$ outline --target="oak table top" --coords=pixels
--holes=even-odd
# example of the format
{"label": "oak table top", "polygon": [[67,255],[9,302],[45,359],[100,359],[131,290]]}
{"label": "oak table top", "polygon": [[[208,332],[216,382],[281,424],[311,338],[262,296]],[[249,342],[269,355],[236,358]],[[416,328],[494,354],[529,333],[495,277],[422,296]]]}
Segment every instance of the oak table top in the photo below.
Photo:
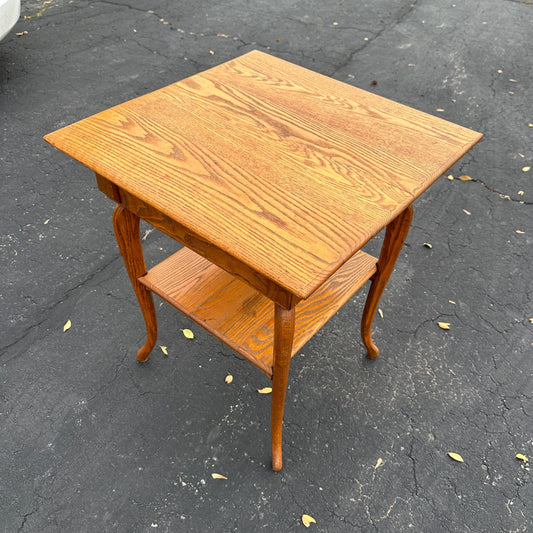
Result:
{"label": "oak table top", "polygon": [[254,50],[238,58],[102,112],[46,136],[48,142],[192,232],[199,238],[302,300],[310,296],[326,279],[394,218],[481,138],[481,134]]}

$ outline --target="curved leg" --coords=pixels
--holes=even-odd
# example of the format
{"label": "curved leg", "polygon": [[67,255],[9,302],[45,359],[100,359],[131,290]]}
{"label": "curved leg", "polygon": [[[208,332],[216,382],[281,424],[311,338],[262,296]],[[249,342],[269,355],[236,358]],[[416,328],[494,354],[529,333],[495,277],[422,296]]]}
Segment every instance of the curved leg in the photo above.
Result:
{"label": "curved leg", "polygon": [[115,207],[113,214],[113,223],[116,239],[128,273],[146,323],[147,337],[145,345],[137,351],[137,359],[142,362],[146,361],[156,342],[157,336],[157,321],[153,299],[151,292],[139,282],[138,278],[146,274],[146,268],[142,248],[139,230],[140,217],[128,211],[123,205],[119,204]]}
{"label": "curved leg", "polygon": [[279,471],[282,467],[282,427],[285,397],[291,359],[295,322],[295,309],[294,305],[291,309],[285,309],[275,303],[274,348],[273,383],[271,413],[272,467],[274,471]]}
{"label": "curved leg", "polygon": [[377,271],[373,278],[366,302],[362,317],[361,328],[361,333],[363,341],[367,350],[367,356],[371,359],[377,358],[379,350],[371,338],[371,328],[375,313],[378,307],[379,301],[391,274],[398,256],[402,248],[410,226],[413,215],[413,208],[411,204],[387,226],[386,232],[380,255],[377,264]]}

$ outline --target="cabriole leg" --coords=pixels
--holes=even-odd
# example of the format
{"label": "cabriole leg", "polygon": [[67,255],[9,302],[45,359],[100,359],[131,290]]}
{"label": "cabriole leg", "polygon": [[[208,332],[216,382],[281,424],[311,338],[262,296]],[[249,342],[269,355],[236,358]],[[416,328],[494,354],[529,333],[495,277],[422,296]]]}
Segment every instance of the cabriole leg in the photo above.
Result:
{"label": "cabriole leg", "polygon": [[271,414],[272,467],[274,471],[279,471],[282,467],[282,429],[284,406],[291,359],[295,324],[295,309],[294,305],[291,309],[285,309],[277,304],[275,304],[274,349],[273,382]]}
{"label": "cabriole leg", "polygon": [[411,204],[387,226],[384,240],[379,258],[377,264],[377,271],[373,278],[366,302],[362,317],[361,328],[362,339],[367,350],[367,354],[370,359],[376,358],[379,354],[379,350],[372,340],[371,335],[371,330],[372,324],[380,299],[391,274],[394,268],[395,263],[402,248],[410,227],[413,215],[413,208]]}
{"label": "cabriole leg", "polygon": [[138,278],[146,274],[146,269],[141,242],[139,228],[140,221],[139,217],[128,211],[123,205],[119,204],[114,208],[113,223],[116,239],[128,273],[146,323],[147,336],[146,343],[137,351],[137,359],[142,362],[146,361],[156,342],[157,336],[157,321],[152,294],[146,287],[139,282]]}

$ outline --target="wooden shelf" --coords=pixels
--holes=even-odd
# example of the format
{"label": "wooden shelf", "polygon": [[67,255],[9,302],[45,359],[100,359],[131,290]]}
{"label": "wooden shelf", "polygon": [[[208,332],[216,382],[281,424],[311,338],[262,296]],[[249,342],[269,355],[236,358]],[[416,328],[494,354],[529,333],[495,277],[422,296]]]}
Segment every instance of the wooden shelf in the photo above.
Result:
{"label": "wooden shelf", "polygon": [[[272,377],[274,316],[274,303],[246,283],[221,269],[187,248],[183,248],[153,268],[138,280],[143,284],[262,370]],[[296,307],[296,327],[292,352],[293,356],[376,271],[376,258],[360,251],[340,268],[306,300],[300,302]]]}

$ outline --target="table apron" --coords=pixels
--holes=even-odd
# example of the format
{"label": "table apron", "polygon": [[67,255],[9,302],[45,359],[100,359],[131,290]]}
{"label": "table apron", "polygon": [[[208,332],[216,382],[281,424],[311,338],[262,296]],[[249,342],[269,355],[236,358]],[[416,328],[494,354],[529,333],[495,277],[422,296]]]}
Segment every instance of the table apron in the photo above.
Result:
{"label": "table apron", "polygon": [[102,176],[96,173],[97,184],[100,190],[114,201],[122,205],[140,218],[229,273],[243,280],[274,302],[286,309],[294,307],[300,299],[289,291],[226,252],[217,247],[183,225],[167,216],[137,197],[126,191]]}

